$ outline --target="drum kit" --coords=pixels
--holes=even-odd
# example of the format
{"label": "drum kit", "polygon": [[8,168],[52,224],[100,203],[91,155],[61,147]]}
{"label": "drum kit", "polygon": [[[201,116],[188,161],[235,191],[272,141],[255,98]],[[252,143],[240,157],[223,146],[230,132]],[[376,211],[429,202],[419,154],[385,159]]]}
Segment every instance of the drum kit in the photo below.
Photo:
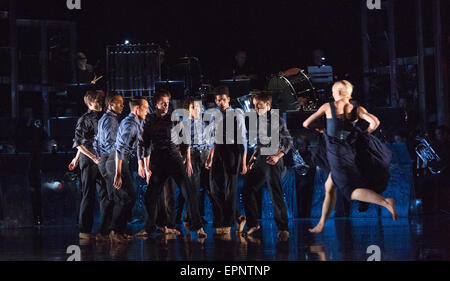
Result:
{"label": "drum kit", "polygon": [[[213,88],[211,84],[205,83],[198,57],[185,56],[175,59],[171,65],[169,77],[162,77],[162,71],[161,67],[164,61],[165,50],[160,45],[153,44],[123,44],[112,46],[107,46],[107,90],[121,93],[125,96],[149,96],[158,89],[166,89],[171,92],[174,100],[182,100],[187,97],[192,96],[200,98],[207,104],[213,106],[214,102]],[[285,77],[279,74],[272,75],[267,79],[266,90],[272,93],[273,101],[273,108],[278,108],[280,112],[293,111],[316,111],[323,100],[320,93],[313,85],[309,76],[302,71],[297,74]],[[250,79],[229,79],[220,81],[221,84],[229,87],[233,106],[241,107],[245,112],[252,109]]]}

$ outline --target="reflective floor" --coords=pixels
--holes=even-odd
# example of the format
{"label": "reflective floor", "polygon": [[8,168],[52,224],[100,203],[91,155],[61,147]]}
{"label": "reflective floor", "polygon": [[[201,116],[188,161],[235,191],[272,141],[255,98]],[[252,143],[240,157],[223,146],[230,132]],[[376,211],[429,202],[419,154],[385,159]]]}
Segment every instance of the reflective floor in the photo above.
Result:
{"label": "reflective floor", "polygon": [[[379,247],[380,258],[384,261],[439,260],[450,260],[450,215],[438,215],[409,218],[401,218],[396,223],[389,219],[354,219],[342,218],[330,219],[324,233],[317,235],[309,234],[308,229],[318,220],[312,219],[291,220],[290,225],[290,237],[288,241],[277,241],[277,229],[275,223],[271,220],[262,221],[262,230],[247,239],[237,236],[233,233],[228,237],[214,235],[211,223],[205,227],[209,237],[203,241],[198,239],[196,234],[190,235],[185,232],[181,235],[174,237],[161,235],[145,240],[134,239],[127,244],[115,245],[109,243],[80,243],[76,226],[71,226],[10,229],[0,229],[0,260],[44,260],[49,261],[67,260],[72,252],[67,253],[68,247],[72,245],[81,246],[81,260],[87,261],[94,260],[173,261],[192,261],[196,260],[217,261],[275,261],[283,260],[296,261],[319,260],[350,261],[366,261],[374,252],[367,250],[372,245]],[[129,225],[135,233],[141,228],[141,224]]]}

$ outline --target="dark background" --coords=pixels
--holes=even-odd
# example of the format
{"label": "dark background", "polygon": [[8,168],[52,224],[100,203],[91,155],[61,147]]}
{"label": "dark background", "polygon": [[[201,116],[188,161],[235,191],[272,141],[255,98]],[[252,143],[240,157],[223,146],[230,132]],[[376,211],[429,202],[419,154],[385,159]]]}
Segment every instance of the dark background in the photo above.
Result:
{"label": "dark background", "polygon": [[[81,0],[82,10],[67,10],[66,0],[40,1],[29,1],[19,0],[17,6],[17,18],[66,20],[76,22],[78,33],[77,43],[78,49],[86,53],[91,64],[95,64],[100,59],[100,65],[105,65],[105,45],[123,43],[126,38],[133,43],[157,43],[163,45],[168,42],[167,54],[169,59],[186,55],[198,57],[207,77],[215,79],[223,65],[232,61],[234,50],[241,48],[248,49],[249,62],[257,68],[262,74],[275,73],[285,68],[294,66],[305,67],[311,63],[312,51],[316,48],[324,49],[329,63],[334,66],[338,74],[347,73],[358,73],[361,69],[361,0],[343,0],[339,1],[319,0],[236,1],[232,0],[184,1],[165,0],[139,1]],[[397,36],[397,48],[398,56],[410,56],[416,53],[414,6],[414,1],[399,0],[396,9],[396,30],[401,31]],[[380,16],[386,11],[368,11],[381,17],[371,17],[371,25],[377,35],[371,47],[374,53],[373,64],[384,64],[387,58],[387,46],[383,36],[387,28],[385,19]],[[426,20],[432,15],[430,9],[425,14],[425,44],[430,45],[432,40],[431,23]]]}

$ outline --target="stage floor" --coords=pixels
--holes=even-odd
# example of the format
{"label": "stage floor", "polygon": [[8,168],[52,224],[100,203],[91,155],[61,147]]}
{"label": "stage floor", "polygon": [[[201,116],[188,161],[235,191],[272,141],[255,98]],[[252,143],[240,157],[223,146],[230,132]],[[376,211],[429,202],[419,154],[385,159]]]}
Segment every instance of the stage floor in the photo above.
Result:
{"label": "stage floor", "polygon": [[[379,246],[381,261],[450,260],[450,215],[440,214],[408,218],[401,218],[396,222],[386,218],[379,219],[341,218],[330,219],[323,234],[311,235],[307,230],[318,220],[314,219],[298,219],[290,221],[290,238],[287,242],[277,241],[276,235],[277,229],[273,220],[262,220],[262,230],[249,239],[238,238],[233,232],[230,237],[219,237],[214,234],[210,223],[205,227],[209,237],[204,241],[198,241],[196,235],[190,238],[183,234],[175,238],[161,235],[145,240],[135,239],[124,245],[112,246],[108,243],[80,243],[76,226],[44,226],[31,228],[9,229],[0,229],[0,260],[53,261],[65,261],[73,252],[67,250],[70,245],[78,245],[81,250],[81,260],[86,261],[120,260],[141,261],[282,261],[312,261],[319,260],[342,261],[366,261],[374,252],[367,250],[372,245]],[[143,224],[133,224],[132,228],[136,233]]]}

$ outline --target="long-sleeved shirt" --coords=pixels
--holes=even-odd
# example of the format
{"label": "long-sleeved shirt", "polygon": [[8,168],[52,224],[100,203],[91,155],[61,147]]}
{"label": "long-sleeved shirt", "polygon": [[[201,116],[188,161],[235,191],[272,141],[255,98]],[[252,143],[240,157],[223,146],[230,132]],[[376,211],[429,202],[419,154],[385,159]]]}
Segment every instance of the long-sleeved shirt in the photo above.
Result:
{"label": "long-sleeved shirt", "polygon": [[93,145],[95,137],[97,133],[98,125],[98,121],[103,113],[89,110],[79,118],[75,130],[75,135],[73,141],[73,149],[81,145],[85,146],[89,150],[93,153],[95,152]]}
{"label": "long-sleeved shirt", "polygon": [[[211,142],[211,136],[206,137],[206,130],[205,132],[206,127],[205,123],[202,118],[195,119],[193,118],[187,118],[189,119],[183,121],[183,123],[189,122],[190,124],[190,136],[191,142],[189,146],[191,150],[195,150],[200,151],[211,148],[213,146]],[[187,124],[184,125],[187,126]]]}
{"label": "long-sleeved shirt", "polygon": [[[116,139],[115,145],[115,149],[118,155],[118,159],[125,160],[125,157],[132,155],[135,148],[142,132],[142,123],[134,114],[130,113],[129,115],[120,122],[119,128]],[[138,153],[138,159],[140,156]]]}
{"label": "long-sleeved shirt", "polygon": [[[272,116],[272,111],[268,111],[266,117],[267,115],[266,130],[266,135],[271,141],[267,144],[261,143],[260,134],[260,125],[263,126],[260,122],[263,123],[261,117],[257,114],[257,127],[256,125],[257,130],[256,134],[257,138],[256,143],[255,152],[258,156],[262,147],[270,147],[272,139],[271,133],[272,119],[275,118],[279,119],[278,127],[279,135],[279,149],[276,151],[280,150],[286,155],[290,150],[293,146],[293,139],[288,131],[287,126],[285,120],[277,115]],[[266,143],[266,141],[263,142]]]}
{"label": "long-sleeved shirt", "polygon": [[[235,111],[231,106],[224,111],[220,111],[221,114],[213,116],[210,122],[214,122],[214,126],[216,129],[220,122],[223,122],[222,132],[223,134],[222,144],[218,144],[216,138],[215,131],[214,129],[213,136],[215,142],[215,146],[220,147],[224,145],[229,146],[234,146],[238,148],[242,153],[247,153],[247,139],[246,134],[247,132],[245,124],[245,115],[242,110],[239,109]],[[233,110],[236,114],[233,119],[234,123],[234,130],[233,135],[225,133],[227,129],[226,114],[233,114]],[[216,120],[215,116],[219,116]]]}
{"label": "long-sleeved shirt", "polygon": [[139,138],[138,149],[138,154],[141,158],[146,157],[155,152],[160,152],[167,153],[167,155],[179,154],[179,146],[172,141],[171,134],[172,129],[176,123],[171,120],[171,113],[169,112],[161,117],[157,116],[155,112],[147,116],[143,125],[143,129],[141,137]]}
{"label": "long-sleeved shirt", "polygon": [[115,142],[119,127],[118,115],[111,110],[107,110],[105,114],[102,116],[98,122],[98,129],[97,134],[94,141],[94,147],[96,151],[99,156],[104,155],[110,154],[114,149]]}

